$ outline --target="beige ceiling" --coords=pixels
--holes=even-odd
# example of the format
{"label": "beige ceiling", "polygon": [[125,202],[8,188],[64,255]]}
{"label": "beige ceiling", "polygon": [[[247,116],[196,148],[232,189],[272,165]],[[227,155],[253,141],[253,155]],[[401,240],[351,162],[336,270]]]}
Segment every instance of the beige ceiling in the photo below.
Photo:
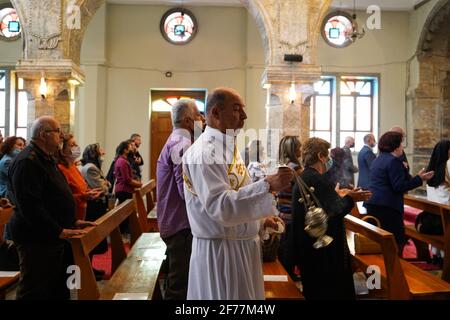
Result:
{"label": "beige ceiling", "polygon": [[[239,0],[107,0],[108,3],[122,4],[159,5],[182,5],[180,4],[189,5],[203,5],[212,6],[210,5],[219,6],[242,6]],[[370,5],[379,5],[382,10],[398,10],[405,11],[412,10],[416,4],[422,1],[420,0],[356,0],[356,5],[358,9],[365,9]],[[332,7],[347,9],[353,8],[353,4],[354,0],[334,0]]]}

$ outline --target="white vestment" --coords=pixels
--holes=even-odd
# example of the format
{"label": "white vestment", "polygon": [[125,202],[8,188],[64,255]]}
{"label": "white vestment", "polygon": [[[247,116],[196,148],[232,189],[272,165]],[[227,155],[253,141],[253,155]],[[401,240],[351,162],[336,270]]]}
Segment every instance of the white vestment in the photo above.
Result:
{"label": "white vestment", "polygon": [[264,299],[264,286],[262,270],[261,248],[259,235],[261,218],[274,214],[273,207],[273,197],[269,192],[269,186],[265,179],[252,184],[244,164],[234,144],[234,137],[222,133],[218,130],[208,127],[205,131],[188,150],[183,157],[184,189],[187,211],[193,237],[189,276],[187,299],[231,300]]}

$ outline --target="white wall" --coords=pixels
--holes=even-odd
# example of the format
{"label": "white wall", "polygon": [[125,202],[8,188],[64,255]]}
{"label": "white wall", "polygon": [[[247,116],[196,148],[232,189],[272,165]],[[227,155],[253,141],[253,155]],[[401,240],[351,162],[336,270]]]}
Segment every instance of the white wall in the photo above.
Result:
{"label": "white wall", "polygon": [[0,66],[11,66],[15,65],[22,55],[22,36],[21,38],[15,41],[0,41]]}
{"label": "white wall", "polygon": [[261,85],[261,80],[265,67],[264,50],[261,36],[254,20],[248,13],[247,18],[247,35],[246,39],[247,43],[246,52],[247,56],[246,81],[246,112],[248,117],[245,125],[245,129],[253,129],[257,130],[266,128],[266,92]]}
{"label": "white wall", "polygon": [[[106,5],[103,5],[96,13],[87,28],[83,42],[81,53],[81,64],[85,74],[85,84],[78,89],[78,96],[76,110],[76,128],[75,133],[79,143],[82,148],[89,144],[99,142],[103,147],[106,142],[105,136],[106,98],[106,80],[107,70],[105,66],[106,62]],[[113,151],[108,152],[113,154]]]}
{"label": "white wall", "polygon": [[[82,50],[82,62],[86,75],[86,84],[80,90],[79,129],[78,137],[83,148],[88,143],[102,141],[102,128],[104,128],[104,142],[107,152],[106,166],[111,161],[116,146],[135,132],[141,133],[143,138],[141,153],[145,159],[144,177],[147,178],[150,161],[150,126],[149,93],[151,88],[205,88],[209,90],[219,86],[227,86],[235,88],[247,101],[250,122],[247,126],[265,127],[264,91],[260,88],[260,81],[264,60],[261,39],[253,19],[248,16],[245,8],[235,7],[195,7],[191,8],[199,23],[199,30],[195,39],[187,45],[175,46],[164,40],[159,30],[160,17],[171,7],[162,6],[107,5],[105,10],[95,17],[88,28]],[[167,71],[172,71],[173,77],[168,79],[163,75]],[[102,36],[103,21],[106,23],[106,37]],[[95,123],[97,130],[93,130]]]}

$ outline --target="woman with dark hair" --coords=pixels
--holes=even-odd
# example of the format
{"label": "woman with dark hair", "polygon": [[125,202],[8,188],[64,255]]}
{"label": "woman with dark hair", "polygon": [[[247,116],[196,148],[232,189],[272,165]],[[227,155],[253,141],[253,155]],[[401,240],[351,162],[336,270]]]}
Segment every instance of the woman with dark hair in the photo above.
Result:
{"label": "woman with dark hair", "polygon": [[143,185],[139,180],[133,179],[132,170],[131,166],[127,158],[128,155],[131,150],[131,140],[127,140],[120,143],[116,150],[116,159],[114,167],[115,187],[115,194],[118,200],[119,200],[119,204],[123,202],[128,199],[131,199],[135,188],[139,188]]}
{"label": "woman with dark hair", "polygon": [[378,147],[380,152],[379,156],[374,160],[371,166],[369,190],[373,193],[371,199],[364,203],[368,214],[377,217],[381,224],[381,228],[394,234],[399,248],[399,255],[401,256],[405,242],[403,217],[404,207],[403,197],[405,193],[422,185],[423,181],[427,181],[433,177],[434,171],[427,172],[423,169],[414,177],[407,175],[401,158],[403,154],[404,147],[402,143],[403,137],[401,133],[391,131],[386,133],[380,138]]}
{"label": "woman with dark hair", "polygon": [[7,186],[7,175],[10,164],[17,154],[19,154],[24,148],[26,144],[26,140],[20,137],[12,136],[7,138],[6,139],[0,149],[1,160],[0,161],[0,197],[4,198],[8,197],[7,192],[8,191]]}
{"label": "woman with dark hair", "polygon": [[337,194],[334,184],[324,175],[331,167],[331,161],[328,150],[331,144],[321,138],[310,138],[302,145],[302,159],[305,169],[299,176],[317,199],[326,215],[328,224],[326,235],[332,237],[333,241],[326,246],[319,248],[312,247],[317,239],[310,236],[305,229],[305,218],[306,214],[305,205],[299,201],[302,196],[298,183],[294,186],[292,199],[293,221],[293,241],[290,247],[296,264],[300,269],[304,295],[307,300],[321,300],[325,299],[342,300],[355,300],[355,293],[351,263],[344,224],[344,218],[352,209],[355,201],[367,200],[370,196],[370,192],[358,192],[348,189],[342,189]]}
{"label": "woman with dark hair", "polygon": [[103,194],[103,190],[99,188],[95,189],[89,189],[87,184],[80,172],[75,164],[76,160],[80,157],[81,153],[80,148],[76,142],[75,137],[70,133],[64,135],[62,148],[57,157],[58,163],[58,167],[65,177],[72,191],[72,193],[76,203],[76,218],[79,220],[85,220],[86,215],[87,201],[98,199]]}
{"label": "woman with dark hair", "polygon": [[[435,145],[426,171],[434,171],[435,175],[427,182],[427,199],[436,202],[448,205],[450,205],[450,140],[444,139]],[[433,254],[433,260],[438,264],[442,263],[444,255],[444,251],[438,249],[432,246],[431,250]]]}
{"label": "woman with dark hair", "polygon": [[88,187],[92,189],[101,189],[102,192],[99,198],[87,201],[86,218],[87,221],[94,221],[103,215],[108,209],[107,197],[110,184],[105,178],[101,169],[103,161],[103,157],[105,153],[98,143],[88,145],[85,149],[82,156],[81,163],[82,164],[81,173],[87,183]]}
{"label": "woman with dark hair", "polygon": [[444,139],[437,143],[434,148],[426,171],[434,171],[435,175],[427,182],[427,198],[428,200],[445,204],[450,205],[450,140]]}
{"label": "woman with dark hair", "polygon": [[[119,204],[127,200],[128,199],[132,199],[135,188],[139,188],[143,185],[140,181],[133,178],[132,168],[128,159],[128,155],[131,151],[131,140],[127,140],[120,143],[116,150],[116,159],[114,165],[114,177],[115,181],[114,186],[114,192]],[[130,234],[128,219],[121,223],[120,228],[123,234]]]}
{"label": "woman with dark hair", "polygon": [[[108,199],[107,197],[110,184],[105,178],[101,169],[105,153],[98,143],[88,145],[83,152],[81,163],[82,164],[81,173],[87,183],[89,189],[103,190],[97,199],[87,199],[86,218],[87,221],[95,221],[106,213],[108,209]],[[99,245],[90,252],[91,262],[94,254],[104,254],[108,249],[108,244],[105,238]],[[103,277],[105,271],[93,269],[97,279]]]}
{"label": "woman with dark hair", "polygon": [[[58,163],[58,167],[65,177],[70,187],[76,204],[76,219],[93,221],[97,219],[87,219],[87,210],[88,202],[97,200],[105,194],[102,188],[96,188],[90,189],[75,163],[80,156],[81,152],[75,138],[72,134],[69,133],[64,135],[62,148],[57,157]],[[107,248],[107,244],[101,244],[90,253],[91,261],[93,256],[91,255],[106,252]],[[102,280],[105,273],[103,270],[92,269],[97,280]]]}

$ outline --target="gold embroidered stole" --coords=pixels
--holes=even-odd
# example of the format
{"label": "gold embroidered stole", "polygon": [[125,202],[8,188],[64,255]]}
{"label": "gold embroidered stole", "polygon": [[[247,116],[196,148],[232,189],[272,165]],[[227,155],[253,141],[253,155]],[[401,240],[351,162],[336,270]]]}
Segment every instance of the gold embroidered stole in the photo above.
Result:
{"label": "gold embroidered stole", "polygon": [[[235,144],[232,163],[228,165],[227,173],[230,185],[233,190],[238,191],[245,183],[250,178],[246,167],[244,162],[241,157],[237,149],[237,147]],[[195,197],[197,195],[194,190],[191,182],[185,173],[183,171],[183,179],[188,191],[192,193]]]}

